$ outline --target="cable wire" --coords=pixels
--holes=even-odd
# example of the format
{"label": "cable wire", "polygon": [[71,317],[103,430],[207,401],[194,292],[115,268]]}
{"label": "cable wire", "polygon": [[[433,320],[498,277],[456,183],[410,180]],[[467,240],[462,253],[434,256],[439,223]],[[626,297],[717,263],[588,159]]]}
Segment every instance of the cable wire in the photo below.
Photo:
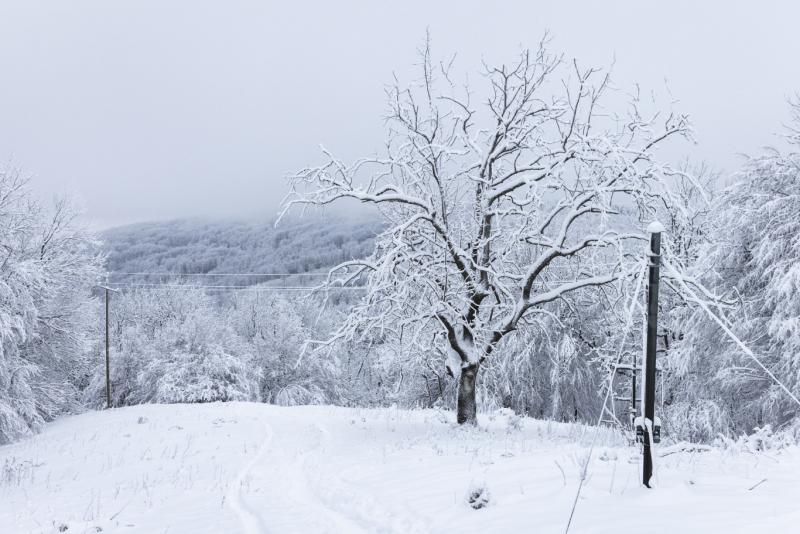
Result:
{"label": "cable wire", "polygon": [[751,358],[773,381],[783,389],[792,400],[800,406],[800,401],[759,359],[752,350],[747,347],[735,334],[723,320],[709,308],[707,304],[702,300],[696,294],[685,281],[678,271],[668,262],[664,259],[664,264],[674,274],[675,278],[684,289],[691,296],[695,303],[699,305],[723,330],[747,356]]}
{"label": "cable wire", "polygon": [[356,290],[365,290],[366,286],[334,286],[321,288],[316,286],[259,286],[237,285],[194,285],[172,284],[148,284],[144,283],[140,284],[134,283],[129,284],[123,283],[109,283],[110,289],[118,290],[131,289],[150,291],[157,291],[184,290],[188,291],[199,290],[224,290],[244,292],[275,291],[307,291],[322,290],[326,291],[345,290],[349,291]]}
{"label": "cable wire", "polygon": [[244,276],[255,277],[266,276],[281,277],[304,276],[327,276],[328,272],[312,273],[188,273],[166,272],[135,272],[111,271],[107,274],[110,276],[116,275],[125,276],[172,276],[176,277],[191,276],[227,277]]}
{"label": "cable wire", "polygon": [[588,472],[588,468],[601,426],[602,420],[608,401],[610,395],[613,389],[613,379],[617,371],[623,352],[625,344],[633,322],[633,311],[636,306],[643,281],[645,277],[647,266],[647,262],[642,262],[642,270],[628,308],[628,313],[625,330],[614,361],[614,365],[609,374],[607,381],[608,385],[606,393],[598,419],[587,457],[582,470],[578,488],[573,501],[568,521],[564,533],[568,534],[570,529],[584,483]]}

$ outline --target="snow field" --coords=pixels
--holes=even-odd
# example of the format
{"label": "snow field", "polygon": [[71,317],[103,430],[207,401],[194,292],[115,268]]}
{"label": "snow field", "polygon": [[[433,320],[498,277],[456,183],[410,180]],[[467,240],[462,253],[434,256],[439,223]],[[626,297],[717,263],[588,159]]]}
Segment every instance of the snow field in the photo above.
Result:
{"label": "snow field", "polygon": [[[444,533],[563,532],[594,428],[525,419],[517,430],[506,415],[482,416],[479,429],[456,427],[449,412],[353,409],[318,406],[292,408],[246,403],[182,405],[146,405],[67,417],[47,426],[39,436],[0,448],[0,533],[243,533]],[[797,532],[800,512],[795,498],[800,487],[800,451],[794,448],[756,452],[745,449],[679,453],[679,447],[660,447],[656,465],[656,490],[641,488],[639,453],[611,430],[602,428],[572,527],[572,533],[669,532]],[[465,502],[468,490],[476,485],[488,488],[491,503],[476,511]]]}

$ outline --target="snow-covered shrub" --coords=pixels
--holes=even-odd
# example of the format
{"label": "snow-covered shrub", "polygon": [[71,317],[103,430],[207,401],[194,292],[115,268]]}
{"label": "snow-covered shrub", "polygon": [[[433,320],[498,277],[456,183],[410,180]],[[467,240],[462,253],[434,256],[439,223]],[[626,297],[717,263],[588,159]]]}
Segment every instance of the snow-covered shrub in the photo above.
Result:
{"label": "snow-covered shrub", "polygon": [[160,403],[187,403],[244,400],[255,400],[252,381],[248,371],[248,365],[241,357],[228,353],[218,344],[200,347],[196,346],[184,350],[176,349],[164,355],[160,361],[151,361],[145,368],[139,379],[142,389],[150,392],[144,401]]}
{"label": "snow-covered shrub", "polygon": [[693,442],[707,442],[712,440],[719,434],[725,432],[728,428],[728,422],[722,409],[711,399],[700,399],[696,401],[679,401],[666,406],[663,415],[664,427],[663,431],[675,440],[683,440]]}
{"label": "snow-covered shrub", "polygon": [[170,319],[154,341],[154,354],[150,355],[137,381],[141,391],[151,393],[143,402],[203,402],[257,399],[256,389],[258,370],[251,365],[252,358],[247,347],[222,317],[214,311],[208,297],[199,295],[196,307],[181,316]]}
{"label": "snow-covered shrub", "polygon": [[319,386],[312,384],[306,385],[290,384],[277,391],[272,398],[273,403],[284,406],[289,406],[313,404],[324,404],[328,399],[327,395]]}
{"label": "snow-covered shrub", "polygon": [[778,431],[774,431],[770,424],[763,427],[755,427],[751,433],[742,435],[735,439],[730,438],[720,435],[717,439],[717,445],[721,446],[727,449],[742,452],[761,452],[779,450],[797,445],[798,441],[793,428]]}
{"label": "snow-covered shrub", "polygon": [[[114,302],[112,336],[114,347],[111,359],[112,391],[115,405],[155,402],[171,403],[180,402],[203,402],[257,399],[259,369],[253,366],[249,347],[230,325],[228,319],[205,292],[179,289],[172,291],[134,291],[119,295]],[[96,405],[103,404],[104,386],[104,368],[98,365],[88,398]]]}
{"label": "snow-covered shrub", "polygon": [[[130,290],[112,296],[111,317],[111,370],[113,403],[117,406],[150,402],[195,402],[237,400],[252,400],[285,405],[338,402],[364,392],[348,391],[340,381],[340,361],[335,354],[330,357],[303,352],[305,341],[326,328],[325,321],[314,321],[320,311],[320,302],[313,299],[285,297],[273,292],[250,292],[225,296],[208,294],[201,288],[186,288],[167,290]],[[105,403],[104,367],[98,362],[93,379],[87,390],[87,401],[95,407]]]}
{"label": "snow-covered shrub", "polygon": [[515,413],[513,409],[507,408],[502,408],[488,415],[489,421],[495,421],[499,415],[500,421],[503,422],[508,433],[516,432],[522,429],[524,421],[523,417]]}
{"label": "snow-covered shrub", "polygon": [[516,432],[521,430],[524,422],[524,418],[509,409],[504,409],[506,418],[506,430],[509,432]]}

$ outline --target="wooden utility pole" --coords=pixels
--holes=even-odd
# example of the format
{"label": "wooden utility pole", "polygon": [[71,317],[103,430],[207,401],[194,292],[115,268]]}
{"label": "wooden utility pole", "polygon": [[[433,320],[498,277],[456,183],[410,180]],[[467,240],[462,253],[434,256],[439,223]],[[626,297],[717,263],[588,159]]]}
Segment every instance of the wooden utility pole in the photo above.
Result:
{"label": "wooden utility pole", "polygon": [[658,305],[660,252],[661,233],[665,230],[659,222],[655,221],[648,226],[647,230],[650,235],[649,261],[648,301],[646,351],[643,373],[644,377],[643,428],[643,484],[649,488],[653,470],[652,446],[653,434],[655,427],[655,397]]}
{"label": "wooden utility pole", "polygon": [[109,311],[110,289],[106,287],[104,288],[105,294],[105,367],[106,389],[106,408],[110,408],[112,404],[111,397],[110,374],[110,347],[109,324]]}

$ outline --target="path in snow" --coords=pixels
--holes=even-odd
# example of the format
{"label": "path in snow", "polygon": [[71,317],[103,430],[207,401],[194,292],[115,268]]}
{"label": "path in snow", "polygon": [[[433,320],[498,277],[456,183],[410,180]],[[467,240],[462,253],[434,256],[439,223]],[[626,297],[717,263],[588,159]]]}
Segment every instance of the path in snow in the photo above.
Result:
{"label": "path in snow", "polygon": [[245,484],[251,476],[253,470],[259,463],[263,462],[269,450],[273,435],[273,428],[264,421],[265,436],[263,440],[252,459],[247,462],[234,479],[226,495],[226,501],[239,519],[242,527],[242,534],[262,534],[266,531],[260,514],[250,508],[245,502],[242,492]]}
{"label": "path in snow", "polygon": [[348,532],[359,533],[367,531],[341,511],[328,505],[317,496],[308,467],[309,458],[317,458],[325,453],[320,435],[321,431],[317,425],[309,425],[306,421],[280,417],[273,425],[279,425],[280,430],[270,441],[267,454],[260,454],[246,469],[247,484],[241,498],[247,502],[247,507],[258,520],[259,530],[244,529],[243,534],[280,533],[325,533]]}
{"label": "path in snow", "polygon": [[[246,403],[200,405],[140,406],[68,417],[48,426],[40,436],[0,448],[0,534],[98,533],[172,534],[387,533],[430,534],[446,533],[563,532],[592,428],[525,419],[522,430],[509,429],[505,416],[482,417],[480,429],[460,429],[451,423],[452,414],[433,411],[361,410],[327,407],[286,408]],[[796,448],[766,451],[735,450],[698,453],[678,452],[658,459],[655,491],[639,486],[639,454],[604,428],[575,518],[572,533],[706,533],[796,532],[800,511],[794,500],[800,489],[800,451]],[[475,483],[485,483],[491,494],[491,506],[475,511],[465,505],[465,493]]]}

